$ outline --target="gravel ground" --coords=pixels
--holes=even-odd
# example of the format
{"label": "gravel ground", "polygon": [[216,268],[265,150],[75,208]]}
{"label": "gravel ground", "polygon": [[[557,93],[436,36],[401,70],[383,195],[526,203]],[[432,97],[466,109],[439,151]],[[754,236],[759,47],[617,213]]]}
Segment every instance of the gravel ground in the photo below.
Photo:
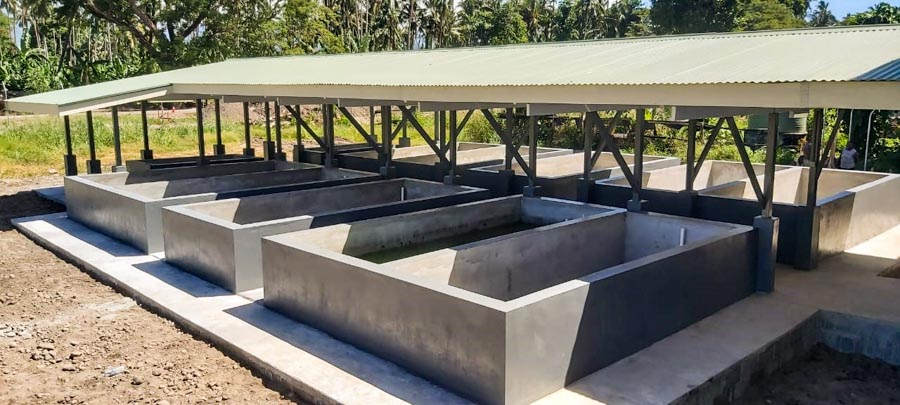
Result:
{"label": "gravel ground", "polygon": [[39,198],[29,189],[61,184],[60,176],[25,180],[0,180],[0,403],[70,404],[79,403],[127,403],[160,404],[231,402],[238,403],[291,403],[289,399],[266,387],[260,379],[213,347],[178,329],[172,322],[155,315],[42,248],[11,228],[9,219],[60,211],[62,207]]}
{"label": "gravel ground", "polygon": [[840,353],[818,343],[809,353],[794,361],[753,386],[735,403],[742,405],[759,404],[792,405],[835,404],[845,405],[854,404],[900,404],[900,367],[895,366],[860,355]]}

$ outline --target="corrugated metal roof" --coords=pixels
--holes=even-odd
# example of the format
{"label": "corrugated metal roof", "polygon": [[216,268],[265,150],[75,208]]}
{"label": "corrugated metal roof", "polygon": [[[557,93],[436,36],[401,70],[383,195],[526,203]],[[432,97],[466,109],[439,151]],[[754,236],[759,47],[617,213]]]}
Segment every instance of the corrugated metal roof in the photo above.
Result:
{"label": "corrugated metal roof", "polygon": [[13,109],[19,103],[61,105],[112,96],[165,85],[191,85],[195,90],[204,86],[321,86],[414,87],[455,87],[622,86],[806,83],[900,82],[900,25],[842,27],[741,33],[688,35],[419,51],[239,59],[151,75],[35,95],[11,100]]}

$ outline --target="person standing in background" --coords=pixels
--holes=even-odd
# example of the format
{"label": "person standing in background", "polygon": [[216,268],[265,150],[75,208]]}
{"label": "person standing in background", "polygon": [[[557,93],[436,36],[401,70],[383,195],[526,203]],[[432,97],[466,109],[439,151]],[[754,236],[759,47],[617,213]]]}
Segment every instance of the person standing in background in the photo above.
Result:
{"label": "person standing in background", "polygon": [[848,142],[845,148],[841,152],[839,165],[840,169],[849,170],[855,170],[858,154],[852,142]]}

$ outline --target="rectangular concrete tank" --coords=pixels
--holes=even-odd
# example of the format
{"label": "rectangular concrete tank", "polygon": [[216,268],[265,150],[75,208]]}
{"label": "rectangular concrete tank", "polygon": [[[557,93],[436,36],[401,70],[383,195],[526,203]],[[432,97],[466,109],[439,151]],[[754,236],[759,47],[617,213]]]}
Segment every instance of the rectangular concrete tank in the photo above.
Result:
{"label": "rectangular concrete tank", "polygon": [[117,173],[66,177],[64,183],[69,217],[96,230],[123,241],[147,253],[162,251],[161,208],[166,206],[259,194],[316,188],[375,180],[381,177],[374,174],[343,169],[325,169],[319,166],[281,162],[273,170],[200,178],[179,178],[166,181],[155,175],[149,183],[146,178],[125,173]]}
{"label": "rectangular concrete tank", "polygon": [[517,196],[262,238],[265,305],[409,369],[478,402],[494,404],[521,404],[533,401],[649,345],[752,293],[754,284],[755,238],[751,227],[651,214],[627,213],[623,210],[561,200]]}
{"label": "rectangular concrete tank", "polygon": [[[378,151],[374,150],[369,150],[345,154],[339,157],[340,166],[346,168],[365,171],[378,172],[383,163],[379,159]],[[417,146],[393,149],[392,159],[397,160],[411,157],[428,156],[428,155],[435,156],[432,148],[427,145]],[[457,152],[462,152],[488,148],[496,148],[501,146],[492,144],[467,142],[460,142],[457,146]]]}
{"label": "rectangular concrete tank", "polygon": [[[536,184],[541,187],[540,195],[558,198],[573,199],[577,198],[577,188],[584,171],[584,155],[579,153],[560,156],[540,157],[537,162],[537,179]],[[514,161],[512,165],[513,174],[503,173],[504,165],[498,165],[476,168],[462,172],[462,184],[490,189],[497,196],[522,193],[524,188],[528,185],[528,177],[522,168]],[[604,179],[612,177],[621,176],[622,172],[612,154],[608,152],[603,152],[597,161],[591,173],[591,179]],[[680,163],[679,158],[654,156],[644,156],[644,171],[674,166]],[[634,155],[623,153],[623,157],[629,168],[633,170]]]}
{"label": "rectangular concrete tank", "polygon": [[309,190],[260,195],[168,207],[163,210],[162,219],[166,260],[172,264],[231,291],[238,292],[262,287],[261,252],[261,237],[283,233],[475,201],[488,198],[488,191],[481,189],[408,179],[395,179]]}

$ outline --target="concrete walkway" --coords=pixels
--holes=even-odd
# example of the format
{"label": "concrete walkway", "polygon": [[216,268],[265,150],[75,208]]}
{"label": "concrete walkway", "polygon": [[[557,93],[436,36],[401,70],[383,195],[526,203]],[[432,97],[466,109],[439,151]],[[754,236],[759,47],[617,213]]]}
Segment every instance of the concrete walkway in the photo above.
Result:
{"label": "concrete walkway", "polygon": [[[310,402],[345,403],[464,403],[460,398],[385,361],[275,313],[260,305],[261,289],[237,296],[175,268],[156,257],[149,256],[67,219],[64,213],[14,220],[16,228],[67,260],[77,263],[104,282],[114,286],[216,346],[276,382],[288,385]],[[698,396],[696,392],[754,357],[768,353],[776,341],[797,331],[824,310],[900,324],[900,280],[877,276],[900,257],[900,226],[841,255],[822,261],[819,270],[808,272],[779,267],[775,294],[749,297],[637,353],[580,380],[538,402],[549,403],[664,404],[674,402],[711,402],[709,396]],[[738,367],[736,379],[746,384],[745,368]]]}

